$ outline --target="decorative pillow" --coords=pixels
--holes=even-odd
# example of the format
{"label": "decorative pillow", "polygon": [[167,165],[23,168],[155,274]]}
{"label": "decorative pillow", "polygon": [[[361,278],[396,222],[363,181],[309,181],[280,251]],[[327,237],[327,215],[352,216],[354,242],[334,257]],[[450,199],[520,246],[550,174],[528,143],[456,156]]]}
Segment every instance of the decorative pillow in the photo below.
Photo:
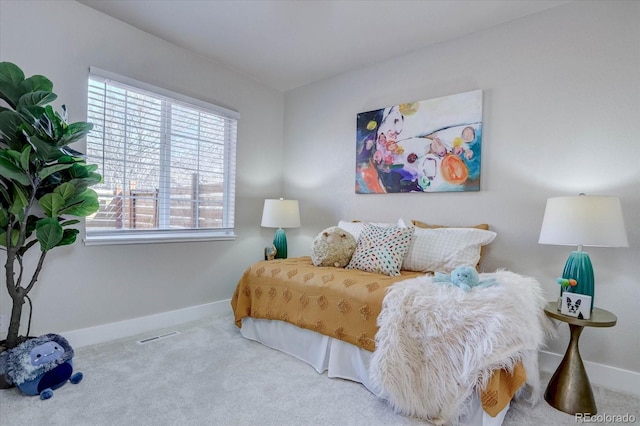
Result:
{"label": "decorative pillow", "polygon": [[352,221],[348,221],[340,220],[337,226],[348,232],[352,235],[357,241],[363,229],[365,223],[369,223],[376,226],[387,228],[394,228],[399,225],[396,223],[378,223],[372,222]]}
{"label": "decorative pillow", "polygon": [[414,228],[381,227],[365,222],[361,233],[356,245],[356,249],[346,269],[356,269],[371,272],[380,273],[391,276],[399,276],[403,261],[412,239]]}
{"label": "decorative pillow", "polygon": [[470,265],[477,265],[481,257],[481,247],[493,241],[497,235],[495,232],[476,228],[459,228],[445,227],[428,229],[415,227],[413,237],[408,251],[402,264],[402,268],[409,271],[428,272],[444,272],[449,273],[458,266],[465,264]]}
{"label": "decorative pillow", "polygon": [[[428,224],[417,220],[413,220],[410,222],[417,227],[430,229],[445,228],[455,227],[456,228],[474,228],[478,229],[489,230],[489,224],[481,224],[469,226],[449,226],[434,224]],[[475,266],[478,271],[479,267],[483,254],[484,250],[484,246],[481,246],[480,251],[480,258]],[[405,226],[407,225],[400,224],[397,226]]]}

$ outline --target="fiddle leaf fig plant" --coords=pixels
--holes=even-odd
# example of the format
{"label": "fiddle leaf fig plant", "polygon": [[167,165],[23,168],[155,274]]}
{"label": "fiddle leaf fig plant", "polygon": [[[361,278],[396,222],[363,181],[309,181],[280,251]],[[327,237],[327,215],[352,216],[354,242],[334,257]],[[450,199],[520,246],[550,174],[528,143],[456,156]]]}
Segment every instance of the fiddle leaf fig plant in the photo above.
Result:
{"label": "fiddle leaf fig plant", "polygon": [[[87,164],[83,154],[68,146],[84,137],[93,127],[91,123],[84,122],[68,123],[65,105],[59,113],[49,104],[57,98],[51,81],[40,74],[26,78],[19,66],[9,62],[0,62],[0,152],[0,248],[6,252],[5,273],[7,290],[12,300],[12,308],[5,346],[8,350],[20,343],[19,331],[23,306],[28,294],[36,284],[48,252],[54,248],[73,244],[76,240],[79,230],[73,227],[80,221],[69,217],[84,217],[95,213],[99,209],[98,194],[89,187],[100,182],[102,178],[96,171],[98,166]],[[25,271],[24,258],[28,255],[39,256],[34,271]]]}

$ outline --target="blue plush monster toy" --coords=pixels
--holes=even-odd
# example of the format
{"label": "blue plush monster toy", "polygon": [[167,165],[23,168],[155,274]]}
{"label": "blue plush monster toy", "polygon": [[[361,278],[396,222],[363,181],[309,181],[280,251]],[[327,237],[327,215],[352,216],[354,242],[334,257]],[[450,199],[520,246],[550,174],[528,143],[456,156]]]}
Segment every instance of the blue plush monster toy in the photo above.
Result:
{"label": "blue plush monster toy", "polygon": [[54,390],[64,385],[68,381],[76,385],[82,380],[83,374],[79,372],[73,374],[72,359],[74,354],[73,350],[65,338],[56,334],[48,334],[28,340],[8,351],[0,353],[0,374],[4,374],[9,384],[14,384],[24,393],[28,395],[39,395],[42,400],[51,398]]}
{"label": "blue plush monster toy", "polygon": [[449,274],[440,272],[436,272],[432,280],[437,283],[451,284],[458,287],[467,293],[474,287],[480,287],[480,288],[492,286],[497,284],[494,278],[486,280],[480,281],[478,273],[474,267],[467,265],[462,265],[457,267]]}

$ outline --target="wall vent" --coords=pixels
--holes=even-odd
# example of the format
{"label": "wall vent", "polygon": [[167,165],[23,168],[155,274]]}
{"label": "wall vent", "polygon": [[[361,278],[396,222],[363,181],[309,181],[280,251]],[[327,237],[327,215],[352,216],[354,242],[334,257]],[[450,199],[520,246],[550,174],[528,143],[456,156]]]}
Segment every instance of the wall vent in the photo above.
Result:
{"label": "wall vent", "polygon": [[172,332],[165,333],[160,335],[154,336],[140,340],[136,342],[141,345],[156,341],[170,337],[180,334],[180,332],[178,331],[170,331]]}

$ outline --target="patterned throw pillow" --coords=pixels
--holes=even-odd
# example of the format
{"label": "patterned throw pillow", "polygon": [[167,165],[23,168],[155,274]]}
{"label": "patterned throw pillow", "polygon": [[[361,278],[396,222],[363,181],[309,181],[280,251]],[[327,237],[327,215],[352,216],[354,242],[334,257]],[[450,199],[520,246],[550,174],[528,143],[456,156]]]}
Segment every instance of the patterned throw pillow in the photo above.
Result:
{"label": "patterned throw pillow", "polygon": [[396,276],[400,275],[400,271],[404,257],[409,247],[413,233],[413,228],[389,228],[376,226],[368,223],[363,223],[363,227],[357,242],[355,252],[345,269],[356,269],[369,272],[380,273],[391,276]]}
{"label": "patterned throw pillow", "polygon": [[397,223],[368,222],[358,221],[350,221],[340,220],[337,226],[345,230],[351,234],[357,241],[362,231],[365,223],[369,223],[376,226],[387,228],[393,228],[398,227]]}

